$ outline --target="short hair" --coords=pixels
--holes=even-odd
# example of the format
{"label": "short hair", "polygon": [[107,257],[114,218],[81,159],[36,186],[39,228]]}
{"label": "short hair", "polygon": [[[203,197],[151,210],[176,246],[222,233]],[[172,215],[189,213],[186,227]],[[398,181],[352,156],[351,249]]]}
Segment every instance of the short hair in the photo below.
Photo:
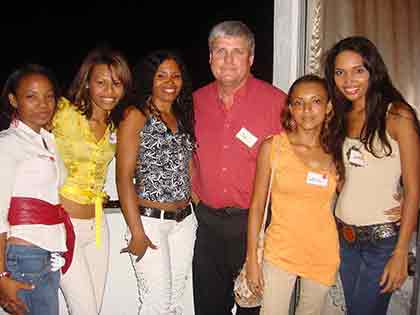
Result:
{"label": "short hair", "polygon": [[234,20],[225,21],[218,24],[214,26],[209,33],[208,42],[210,53],[213,47],[213,44],[216,38],[225,36],[240,37],[244,38],[248,43],[249,50],[252,56],[255,52],[255,38],[254,34],[247,25],[240,21]]}
{"label": "short hair", "polygon": [[53,87],[55,101],[57,101],[60,96],[60,87],[55,75],[51,70],[41,65],[37,64],[25,64],[18,68],[13,71],[9,76],[4,84],[1,96],[0,113],[0,131],[8,128],[16,113],[15,109],[10,103],[8,95],[11,94],[16,95],[16,92],[22,79],[30,75],[41,75],[47,78],[51,83]]}
{"label": "short hair", "polygon": [[290,110],[288,105],[290,105],[292,100],[292,95],[295,89],[299,84],[304,83],[317,83],[325,89],[327,96],[327,101],[329,101],[329,97],[327,84],[326,80],[314,74],[307,74],[300,77],[294,81],[289,89],[286,102],[281,118],[284,129],[288,131],[292,131],[293,129],[291,122],[292,119]]}

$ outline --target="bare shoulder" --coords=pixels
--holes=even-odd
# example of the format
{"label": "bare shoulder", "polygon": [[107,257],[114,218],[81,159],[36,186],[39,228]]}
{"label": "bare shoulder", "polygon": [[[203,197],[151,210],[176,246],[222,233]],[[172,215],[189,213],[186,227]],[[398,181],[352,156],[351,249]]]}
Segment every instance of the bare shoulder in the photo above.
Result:
{"label": "bare shoulder", "polygon": [[273,143],[275,135],[269,135],[271,136],[267,136],[263,141],[262,144],[266,144],[271,146],[272,142]]}
{"label": "bare shoulder", "polygon": [[123,117],[124,121],[126,119],[146,119],[146,117],[142,111],[136,106],[134,105],[130,105],[124,109]]}
{"label": "bare shoulder", "polygon": [[407,104],[400,102],[396,102],[392,104],[387,117],[387,129],[394,140],[398,140],[402,134],[414,134],[418,133],[419,128],[419,124],[417,118],[415,110]]}
{"label": "bare shoulder", "polygon": [[406,119],[415,121],[417,118],[414,109],[407,104],[402,102],[395,102],[393,103],[392,103],[391,107],[388,113],[388,118],[391,120],[402,120],[400,119],[408,120]]}
{"label": "bare shoulder", "polygon": [[274,136],[267,136],[269,137],[265,138],[261,144],[260,149],[260,151],[269,149],[270,151],[274,140]]}
{"label": "bare shoulder", "polygon": [[261,160],[268,161],[270,158],[272,150],[272,146],[274,141],[274,136],[270,136],[263,140],[263,141],[260,146],[258,155],[258,159]]}
{"label": "bare shoulder", "polygon": [[122,120],[120,125],[120,129],[126,127],[134,127],[141,128],[145,123],[147,118],[146,115],[135,106],[131,105],[126,108],[125,109],[123,115],[123,120]]}

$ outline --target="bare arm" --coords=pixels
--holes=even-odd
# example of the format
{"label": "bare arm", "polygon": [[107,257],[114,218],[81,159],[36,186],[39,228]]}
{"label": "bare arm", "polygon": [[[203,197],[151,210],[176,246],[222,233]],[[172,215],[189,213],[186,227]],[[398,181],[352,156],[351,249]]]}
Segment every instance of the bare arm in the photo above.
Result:
{"label": "bare arm", "polygon": [[420,180],[419,176],[420,168],[420,140],[416,129],[415,118],[404,104],[398,104],[393,106],[388,119],[388,128],[391,135],[398,143],[399,147],[404,190],[401,218],[401,223],[398,241],[392,256],[385,269],[381,284],[387,284],[382,291],[391,291],[401,286],[407,277],[407,270],[409,243],[416,225],[420,198]]}
{"label": "bare arm", "polygon": [[257,159],[257,164],[252,197],[249,211],[248,222],[247,245],[247,277],[250,284],[250,288],[253,293],[258,295],[262,294],[263,282],[262,276],[260,273],[260,269],[258,266],[257,253],[258,237],[261,227],[263,219],[266,199],[268,193],[271,169],[270,157],[273,138],[269,138],[264,141],[260,147]]}
{"label": "bare arm", "polygon": [[146,118],[138,109],[131,107],[126,110],[124,119],[120,124],[117,135],[118,137],[116,153],[116,179],[117,189],[121,205],[121,209],[125,220],[131,232],[131,239],[129,245],[124,251],[127,251],[142,258],[148,246],[152,245],[145,234],[138,209],[138,197],[136,193],[133,181],[140,141],[139,134],[144,125]]}

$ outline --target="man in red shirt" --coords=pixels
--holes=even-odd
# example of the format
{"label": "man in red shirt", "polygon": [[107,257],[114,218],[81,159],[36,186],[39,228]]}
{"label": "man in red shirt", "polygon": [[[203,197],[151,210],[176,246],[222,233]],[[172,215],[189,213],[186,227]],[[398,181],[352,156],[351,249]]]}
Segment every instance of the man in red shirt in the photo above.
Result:
{"label": "man in red shirt", "polygon": [[[286,100],[286,95],[280,90],[265,82],[255,78],[251,73],[254,56],[255,42],[254,35],[246,25],[238,21],[225,21],[213,27],[209,36],[210,65],[215,81],[195,91],[194,96],[196,126],[197,148],[194,160],[193,189],[196,196],[196,214],[198,222],[197,237],[194,250],[193,271],[195,315],[230,315],[234,304],[233,289],[233,282],[244,262],[245,257],[247,222],[255,172],[257,155],[260,144],[266,137],[280,132],[281,128],[280,117],[282,108]],[[238,306],[236,314],[258,314],[259,309],[243,309]]]}

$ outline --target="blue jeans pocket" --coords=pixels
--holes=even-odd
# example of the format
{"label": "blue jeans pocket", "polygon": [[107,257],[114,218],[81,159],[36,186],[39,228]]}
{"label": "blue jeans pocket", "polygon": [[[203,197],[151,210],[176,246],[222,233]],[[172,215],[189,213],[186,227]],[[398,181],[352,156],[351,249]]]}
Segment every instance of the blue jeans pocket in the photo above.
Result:
{"label": "blue jeans pocket", "polygon": [[50,254],[46,251],[37,247],[27,246],[9,245],[7,251],[6,265],[7,269],[16,280],[33,283],[37,283],[51,271]]}
{"label": "blue jeans pocket", "polygon": [[41,248],[34,246],[28,246],[9,244],[6,251],[6,268],[11,273],[11,277],[16,280],[24,283],[31,284],[35,286],[33,290],[20,290],[18,294],[21,299],[29,309],[31,315],[57,315],[59,311],[58,302],[58,294],[60,275],[60,271],[51,272],[50,252]]}

